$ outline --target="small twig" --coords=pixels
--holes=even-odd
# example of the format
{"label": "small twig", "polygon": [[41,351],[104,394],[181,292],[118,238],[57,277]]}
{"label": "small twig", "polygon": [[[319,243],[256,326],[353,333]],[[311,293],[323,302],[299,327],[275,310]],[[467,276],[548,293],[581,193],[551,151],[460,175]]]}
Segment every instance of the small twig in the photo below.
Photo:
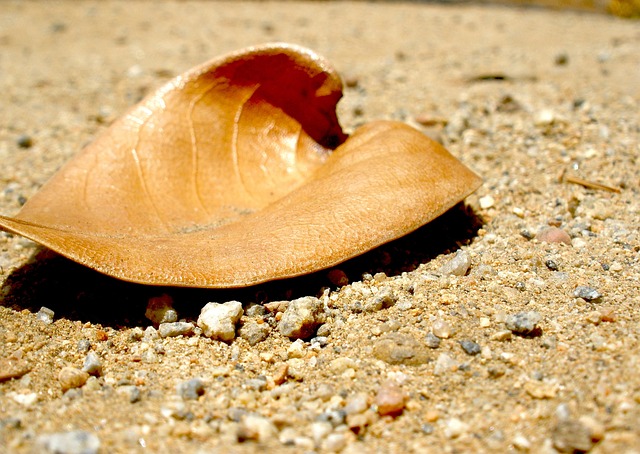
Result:
{"label": "small twig", "polygon": [[560,177],[560,181],[576,184],[592,189],[598,189],[616,193],[621,193],[621,190],[618,188],[587,180],[577,177],[573,175],[567,174],[565,169],[562,173]]}

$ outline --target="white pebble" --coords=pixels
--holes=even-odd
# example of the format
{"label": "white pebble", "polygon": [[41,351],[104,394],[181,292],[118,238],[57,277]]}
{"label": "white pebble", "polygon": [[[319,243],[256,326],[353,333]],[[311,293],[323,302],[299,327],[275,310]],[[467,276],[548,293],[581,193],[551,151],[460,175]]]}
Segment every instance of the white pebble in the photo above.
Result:
{"label": "white pebble", "polygon": [[495,199],[490,195],[482,196],[479,200],[479,204],[482,209],[487,209],[493,207],[495,203]]}
{"label": "white pebble", "polygon": [[467,432],[469,428],[468,424],[464,423],[464,422],[457,418],[451,418],[445,422],[444,434],[446,438],[452,439],[457,438],[461,436]]}
{"label": "white pebble", "polygon": [[46,324],[52,324],[53,322],[54,315],[54,311],[48,308],[43,306],[38,312],[35,317],[42,322]]}
{"label": "white pebble", "polygon": [[204,306],[198,319],[197,324],[203,331],[204,336],[223,341],[232,341],[235,337],[235,331],[236,325],[243,313],[242,304],[237,301],[230,301],[223,304],[215,303],[209,303]]}
{"label": "white pebble", "polygon": [[145,313],[145,317],[157,325],[164,323],[170,323],[178,321],[178,314],[172,306],[174,301],[170,295],[165,294],[158,297],[153,297],[149,299]]}

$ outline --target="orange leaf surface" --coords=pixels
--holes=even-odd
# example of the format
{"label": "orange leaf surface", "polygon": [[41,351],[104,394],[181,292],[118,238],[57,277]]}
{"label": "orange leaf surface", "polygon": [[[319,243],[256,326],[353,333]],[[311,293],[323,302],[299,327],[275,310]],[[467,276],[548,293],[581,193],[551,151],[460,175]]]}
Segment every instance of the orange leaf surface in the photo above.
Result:
{"label": "orange leaf surface", "polygon": [[309,50],[286,44],[274,44],[246,49],[212,61],[182,74],[134,107],[68,163],[28,201],[14,218],[0,216],[0,228],[33,240],[77,262],[117,278],[145,284],[202,287],[238,287],[304,274],[329,267],[409,233],[439,216],[479,187],[481,180],[437,143],[404,123],[385,121],[369,123],[347,138],[337,120],[335,107],[342,94],[342,82],[327,62]]}

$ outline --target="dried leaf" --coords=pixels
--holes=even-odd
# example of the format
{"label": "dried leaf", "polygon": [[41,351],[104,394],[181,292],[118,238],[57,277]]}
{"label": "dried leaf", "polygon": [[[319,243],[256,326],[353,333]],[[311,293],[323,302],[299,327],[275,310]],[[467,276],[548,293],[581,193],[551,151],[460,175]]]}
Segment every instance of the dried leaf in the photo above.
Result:
{"label": "dried leaf", "polygon": [[341,80],[327,62],[309,50],[285,43],[244,49],[195,68],[178,77],[134,107],[66,165],[13,217],[0,217],[0,228],[25,236],[69,258],[101,272],[125,280],[147,284],[204,287],[237,287],[304,274],[334,265],[408,233],[436,218],[476,189],[481,180],[440,146],[418,131],[400,122],[379,121],[363,126],[347,139],[337,120],[335,107],[342,94]]}

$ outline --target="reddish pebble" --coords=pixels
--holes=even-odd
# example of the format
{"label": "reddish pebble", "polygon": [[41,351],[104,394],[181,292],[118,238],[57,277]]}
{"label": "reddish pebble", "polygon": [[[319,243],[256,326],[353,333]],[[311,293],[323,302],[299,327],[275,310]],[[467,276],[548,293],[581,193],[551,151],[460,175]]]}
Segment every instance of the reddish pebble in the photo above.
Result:
{"label": "reddish pebble", "polygon": [[328,278],[331,283],[339,287],[344,286],[349,284],[349,279],[345,272],[339,269],[333,269],[327,273]]}
{"label": "reddish pebble", "polygon": [[571,239],[569,235],[563,230],[559,228],[555,227],[551,227],[542,230],[536,236],[539,241],[550,243],[563,243],[571,245]]}
{"label": "reddish pebble", "polygon": [[378,407],[378,413],[382,416],[388,416],[386,415],[395,416],[401,414],[405,407],[407,396],[398,386],[391,384],[384,384],[380,387],[373,403]]}
{"label": "reddish pebble", "polygon": [[108,335],[104,330],[98,329],[96,332],[96,339],[99,341],[104,341],[108,340]]}

